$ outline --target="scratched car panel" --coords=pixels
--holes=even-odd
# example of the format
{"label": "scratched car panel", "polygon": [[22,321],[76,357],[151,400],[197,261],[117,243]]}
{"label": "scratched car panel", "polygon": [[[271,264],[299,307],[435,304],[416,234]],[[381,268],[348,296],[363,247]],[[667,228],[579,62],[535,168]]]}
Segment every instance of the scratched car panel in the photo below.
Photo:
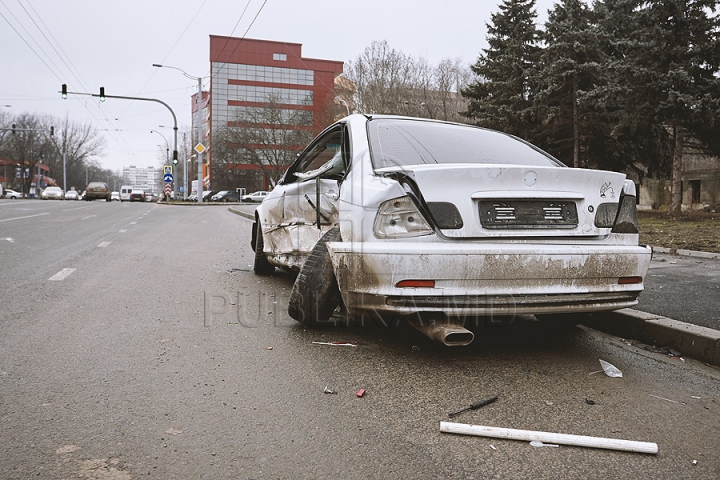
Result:
{"label": "scratched car panel", "polygon": [[619,172],[569,168],[541,150],[517,138],[502,133],[466,125],[394,116],[367,116],[355,114],[327,128],[301,154],[257,210],[251,243],[256,252],[255,271],[260,274],[271,274],[275,266],[300,270],[290,298],[289,315],[307,325],[324,325],[366,316],[379,319],[390,317],[406,318],[424,333],[449,345],[463,345],[472,340],[472,333],[463,327],[464,319],[495,315],[572,313],[611,310],[636,305],[650,261],[651,248],[638,245],[635,184]]}

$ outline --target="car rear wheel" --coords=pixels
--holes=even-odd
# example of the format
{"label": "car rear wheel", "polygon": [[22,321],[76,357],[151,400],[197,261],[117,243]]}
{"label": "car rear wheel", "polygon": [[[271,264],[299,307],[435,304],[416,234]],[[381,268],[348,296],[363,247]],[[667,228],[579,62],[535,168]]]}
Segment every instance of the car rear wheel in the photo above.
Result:
{"label": "car rear wheel", "polygon": [[255,246],[254,244],[255,254],[254,265],[253,269],[256,274],[266,276],[271,275],[275,270],[275,266],[269,263],[266,256],[263,251],[264,245],[262,230],[260,223],[258,222],[255,224],[257,225],[255,235]]}
{"label": "car rear wheel", "polygon": [[294,319],[306,326],[326,326],[334,323],[329,321],[337,307],[342,301],[326,243],[341,240],[339,227],[334,227],[322,236],[316,244],[300,270],[292,289],[288,307],[288,314]]}

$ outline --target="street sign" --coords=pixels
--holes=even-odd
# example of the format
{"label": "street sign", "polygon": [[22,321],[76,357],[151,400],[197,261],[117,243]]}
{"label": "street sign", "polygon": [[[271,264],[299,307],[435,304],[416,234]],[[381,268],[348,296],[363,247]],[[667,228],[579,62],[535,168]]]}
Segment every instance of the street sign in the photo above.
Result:
{"label": "street sign", "polygon": [[163,173],[166,174],[172,174],[173,172],[173,167],[170,165],[167,165],[163,166]]}
{"label": "street sign", "polygon": [[173,182],[173,175],[169,173],[166,173],[163,177],[164,182],[169,184]]}
{"label": "street sign", "polygon": [[198,143],[194,148],[197,153],[202,154],[206,149],[206,148],[202,143]]}

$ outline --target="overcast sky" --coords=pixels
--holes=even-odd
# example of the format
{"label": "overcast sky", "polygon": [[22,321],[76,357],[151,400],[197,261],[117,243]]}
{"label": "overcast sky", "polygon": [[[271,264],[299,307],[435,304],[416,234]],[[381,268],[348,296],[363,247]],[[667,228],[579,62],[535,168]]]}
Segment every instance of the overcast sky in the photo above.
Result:
{"label": "overcast sky", "polygon": [[[165,151],[165,140],[149,130],[160,130],[172,147],[172,117],[168,110],[159,104],[110,99],[101,104],[96,98],[75,96],[62,100],[58,92],[64,82],[70,91],[97,93],[102,85],[107,95],[153,97],[168,103],[175,111],[180,129],[190,126],[190,95],[197,90],[197,82],[186,78],[178,71],[151,67],[155,63],[179,67],[194,76],[207,76],[209,69],[209,34],[301,43],[303,57],[345,61],[353,60],[375,40],[386,40],[391,47],[413,57],[426,57],[433,65],[445,58],[458,58],[468,65],[475,62],[482,48],[486,47],[486,25],[500,0],[366,0],[351,2],[332,0],[122,0],[0,0],[0,109],[13,114],[29,113],[64,118],[94,126],[106,139],[105,155],[99,160],[103,167],[118,170],[125,166],[159,166],[159,143]],[[538,24],[543,25],[554,0],[537,0]]]}

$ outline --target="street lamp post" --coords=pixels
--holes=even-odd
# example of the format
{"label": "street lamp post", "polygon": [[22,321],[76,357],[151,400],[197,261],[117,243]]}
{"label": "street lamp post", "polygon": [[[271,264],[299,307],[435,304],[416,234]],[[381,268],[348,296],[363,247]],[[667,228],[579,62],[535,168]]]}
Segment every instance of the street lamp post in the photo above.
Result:
{"label": "street lamp post", "polygon": [[[177,70],[183,73],[183,75],[190,79],[196,79],[198,83],[197,102],[197,115],[196,119],[197,123],[197,130],[198,142],[196,146],[200,145],[202,142],[202,77],[198,77],[192,76],[180,68],[157,64],[153,64],[154,67],[161,68],[169,68]],[[202,193],[203,189],[202,155],[202,151],[197,151],[198,157],[198,183],[197,187],[198,203],[201,204],[203,199]],[[177,135],[177,128],[174,134]]]}
{"label": "street lamp post", "polygon": [[166,161],[170,162],[169,161],[169,144],[167,140],[164,136],[164,135],[159,132],[155,130],[150,130],[150,133],[156,133],[161,136],[164,140],[166,144]]}

